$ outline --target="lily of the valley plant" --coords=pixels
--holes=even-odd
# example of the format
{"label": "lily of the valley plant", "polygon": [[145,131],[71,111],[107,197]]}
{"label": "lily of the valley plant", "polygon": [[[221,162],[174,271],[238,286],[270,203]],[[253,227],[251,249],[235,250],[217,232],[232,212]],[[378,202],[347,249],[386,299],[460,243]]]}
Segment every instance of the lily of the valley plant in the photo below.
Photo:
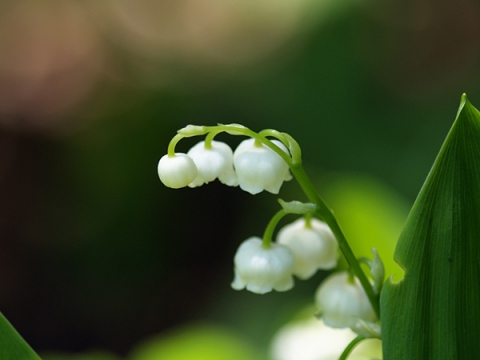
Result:
{"label": "lily of the valley plant", "polygon": [[[239,124],[211,126],[188,126],[178,131],[169,144],[167,154],[158,162],[158,173],[162,182],[169,188],[198,187],[217,179],[228,186],[238,186],[244,191],[255,194],[265,191],[278,195],[283,182],[295,178],[306,196],[306,201],[279,201],[280,209],[270,220],[261,236],[253,236],[241,242],[235,255],[232,288],[262,294],[272,291],[287,291],[293,288],[296,280],[308,280],[317,270],[333,270],[341,253],[349,265],[349,270],[331,273],[321,284],[313,297],[323,320],[322,324],[335,328],[350,328],[358,335],[344,350],[339,359],[346,359],[354,347],[366,338],[381,338],[384,360],[459,360],[480,359],[480,115],[463,94],[455,121],[412,208],[396,246],[394,259],[405,271],[404,278],[395,284],[391,278],[384,282],[384,268],[376,249],[372,248],[372,259],[356,259],[333,213],[325,204],[302,167],[301,149],[291,135],[274,130],[255,132]],[[0,360],[41,360],[0,312]],[[174,148],[181,139],[195,136],[204,138],[186,154],[177,153]],[[234,151],[226,144],[215,140],[216,134],[223,133],[246,137]],[[295,217],[289,225],[277,229],[280,220],[286,216]]]}
{"label": "lily of the valley plant", "polygon": [[[349,265],[348,270],[330,274],[319,286],[314,297],[319,313],[326,325],[335,328],[350,328],[359,335],[342,352],[340,359],[346,359],[354,347],[365,338],[382,338],[384,359],[418,360],[431,359],[467,359],[480,358],[480,184],[480,115],[463,94],[456,120],[411,211],[397,245],[394,258],[405,271],[405,276],[398,284],[389,279],[384,285],[384,266],[376,250],[372,248],[372,259],[356,259],[334,215],[321,198],[303,168],[300,145],[289,134],[269,129],[256,132],[237,124],[210,126],[188,126],[178,131],[169,144],[167,153],[159,160],[158,173],[161,180],[169,188],[197,187],[217,179],[225,185],[237,186],[253,195],[265,191],[278,195],[283,182],[295,178],[306,196],[306,202],[279,200],[280,209],[269,221],[262,236],[255,235],[241,242],[235,255],[232,288],[262,294],[272,291],[287,291],[293,288],[296,280],[307,280],[319,270],[331,270],[335,268],[341,252]],[[220,133],[246,137],[234,151],[226,144],[213,139]],[[176,152],[175,147],[180,140],[187,137],[203,137],[200,141],[185,154]],[[280,230],[276,227],[284,216],[296,217]]]}
{"label": "lily of the valley plant", "polygon": [[[295,177],[308,197],[308,202],[303,203],[298,201],[287,202],[280,200],[280,209],[268,223],[262,236],[253,236],[241,242],[234,257],[234,278],[231,285],[234,290],[245,289],[260,295],[272,291],[287,291],[294,287],[295,279],[304,280],[311,278],[318,270],[330,270],[336,267],[341,249],[351,267],[348,271],[332,274],[319,287],[315,298],[319,312],[328,326],[339,328],[350,328],[363,338],[380,336],[379,292],[384,279],[382,262],[376,253],[372,261],[365,262],[370,266],[370,274],[365,274],[360,266],[334,217],[314,188],[302,167],[301,150],[298,144],[290,135],[273,130],[264,130],[258,133],[238,124],[212,126],[188,126],[180,130],[170,143],[167,154],[162,157],[158,165],[158,173],[161,181],[170,188],[197,187],[217,179],[228,186],[238,186],[244,191],[255,194],[265,191],[278,195],[283,182]],[[222,133],[247,136],[234,151],[225,143],[214,140],[215,135]],[[176,144],[184,137],[200,136],[204,138],[184,154],[175,152]],[[297,218],[276,232],[279,221],[287,215]]]}

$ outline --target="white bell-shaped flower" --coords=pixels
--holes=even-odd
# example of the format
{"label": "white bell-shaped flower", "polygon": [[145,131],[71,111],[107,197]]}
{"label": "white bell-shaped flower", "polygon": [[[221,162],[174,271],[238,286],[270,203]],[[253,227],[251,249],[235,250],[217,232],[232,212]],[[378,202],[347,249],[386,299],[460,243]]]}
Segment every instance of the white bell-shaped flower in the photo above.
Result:
{"label": "white bell-shaped flower", "polygon": [[292,252],[295,260],[295,264],[293,274],[302,279],[307,279],[314,275],[318,269],[331,269],[335,267],[338,259],[338,244],[332,232],[326,223],[315,219],[310,219],[308,225],[305,218],[301,218],[296,221],[283,227],[279,232],[277,236],[277,243],[287,246]]}
{"label": "white bell-shaped flower", "polygon": [[[305,320],[297,317],[292,322],[288,323],[280,328],[273,337],[270,347],[270,360],[330,360],[339,359],[344,350],[357,335],[357,334],[347,328],[343,329],[334,329],[325,325],[324,322],[311,317]],[[348,357],[349,360],[358,360],[381,359],[382,352],[381,341],[364,341],[356,347]]]}
{"label": "white bell-shaped flower", "polygon": [[263,248],[261,239],[257,237],[251,237],[243,242],[239,247],[234,258],[234,264],[235,278],[231,285],[233,289],[238,290],[245,288],[250,291],[255,293],[262,294],[269,292],[273,289],[277,291],[286,291],[292,288],[294,284],[292,274],[294,263],[294,259],[292,254],[288,248],[282,245],[272,243],[270,248]]}
{"label": "white bell-shaped flower", "polygon": [[205,141],[201,141],[194,146],[188,151],[187,155],[191,157],[195,163],[198,171],[196,178],[188,185],[191,187],[196,187],[215,180],[217,178],[223,183],[229,186],[237,186],[237,176],[233,168],[233,154],[231,148],[226,144],[222,142],[214,141],[211,142],[211,148],[205,148]]}
{"label": "white bell-shaped flower", "polygon": [[[276,153],[271,149],[263,144],[257,144],[253,138],[242,141],[236,149],[233,155],[234,166],[238,177],[238,183],[242,190],[246,191],[252,194],[256,194],[266,190],[277,195],[283,182],[291,179],[292,177],[289,171],[288,164]],[[288,154],[286,147],[278,140],[273,140],[271,141]]]}
{"label": "white bell-shaped flower", "polygon": [[317,290],[315,295],[316,303],[322,312],[323,319],[326,325],[335,328],[352,328],[355,332],[355,327],[359,320],[372,323],[376,322],[377,318],[365,292],[357,278],[354,278],[352,283],[348,272],[340,272],[328,276],[322,283]]}
{"label": "white bell-shaped flower", "polygon": [[197,177],[197,169],[195,163],[188,155],[181,153],[176,153],[174,156],[164,155],[160,160],[158,164],[158,172],[160,179],[165,186],[175,189],[185,187],[191,183]]}

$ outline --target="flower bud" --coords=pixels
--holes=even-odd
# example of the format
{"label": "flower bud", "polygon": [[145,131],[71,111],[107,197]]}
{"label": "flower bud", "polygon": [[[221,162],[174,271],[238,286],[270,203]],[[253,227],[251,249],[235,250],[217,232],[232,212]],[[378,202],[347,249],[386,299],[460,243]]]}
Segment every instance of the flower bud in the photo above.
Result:
{"label": "flower bud", "polygon": [[[253,138],[242,141],[236,149],[233,155],[234,166],[238,177],[238,182],[241,189],[252,194],[256,194],[266,190],[277,195],[283,182],[291,179],[292,177],[289,171],[288,164],[274,151],[265,145],[257,142]],[[287,153],[286,147],[278,140],[271,141]]]}
{"label": "flower bud", "polygon": [[160,179],[165,186],[175,189],[185,187],[191,183],[197,177],[197,169],[195,163],[190,157],[182,153],[176,153],[174,156],[164,155],[160,160],[158,164],[158,172]]}
{"label": "flower bud", "polygon": [[315,296],[317,306],[321,309],[323,319],[326,325],[335,328],[343,328],[350,327],[353,331],[359,320],[372,323],[378,320],[365,292],[357,278],[351,279],[348,272],[341,272],[330,275],[326,278],[319,287]]}
{"label": "flower bud", "polygon": [[235,272],[235,278],[231,285],[233,289],[238,290],[245,288],[250,291],[255,293],[262,294],[269,292],[273,289],[277,291],[286,291],[292,288],[294,284],[292,273],[294,262],[293,256],[288,248],[282,245],[277,244],[273,244],[268,248],[262,247],[262,240],[257,237],[251,237],[243,242],[239,247],[234,258]]}
{"label": "flower bud", "polygon": [[211,142],[211,148],[205,148],[205,141],[201,141],[194,146],[188,151],[187,155],[193,159],[198,171],[196,178],[188,185],[191,187],[196,187],[215,180],[217,178],[223,183],[230,186],[237,186],[237,177],[233,167],[233,156],[231,148],[226,144],[222,142],[214,141]]}
{"label": "flower bud", "polygon": [[314,275],[318,269],[331,269],[336,266],[338,258],[338,245],[336,240],[328,225],[323,222],[316,219],[311,219],[307,225],[305,218],[301,218],[296,221],[282,228],[277,235],[277,243],[287,246],[292,251],[295,262],[293,274],[302,279],[307,279]]}

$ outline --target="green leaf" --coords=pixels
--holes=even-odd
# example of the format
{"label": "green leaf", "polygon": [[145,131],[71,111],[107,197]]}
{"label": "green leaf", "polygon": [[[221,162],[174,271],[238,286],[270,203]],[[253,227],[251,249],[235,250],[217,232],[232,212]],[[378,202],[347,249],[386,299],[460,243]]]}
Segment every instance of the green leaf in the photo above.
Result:
{"label": "green leaf", "polygon": [[411,211],[398,241],[395,253],[395,261],[406,270],[404,277],[398,284],[388,280],[381,293],[381,316],[384,359],[436,359],[472,359],[480,356],[480,194],[480,112],[471,105],[463,94],[457,117],[423,186]]}
{"label": "green leaf", "polygon": [[5,360],[41,360],[40,358],[23,339],[3,315],[0,312],[0,359]]}

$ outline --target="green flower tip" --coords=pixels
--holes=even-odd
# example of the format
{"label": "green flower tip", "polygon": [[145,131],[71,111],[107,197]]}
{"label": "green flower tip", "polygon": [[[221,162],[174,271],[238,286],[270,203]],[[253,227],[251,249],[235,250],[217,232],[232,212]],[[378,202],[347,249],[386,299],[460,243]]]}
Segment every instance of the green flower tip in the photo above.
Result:
{"label": "green flower tip", "polygon": [[225,132],[231,135],[240,135],[244,134],[244,130],[248,130],[248,128],[240,124],[233,123],[231,124],[222,124],[218,123],[217,125],[222,128],[224,128]]}
{"label": "green flower tip", "polygon": [[278,199],[278,201],[282,207],[287,213],[300,214],[311,214],[315,213],[316,209],[316,205],[312,203],[304,203],[297,201],[286,202],[282,199]]}
{"label": "green flower tip", "polygon": [[189,125],[187,125],[187,126],[183,128],[178,130],[177,133],[182,135],[186,137],[190,137],[195,136],[202,135],[208,132],[208,131],[205,126]]}

